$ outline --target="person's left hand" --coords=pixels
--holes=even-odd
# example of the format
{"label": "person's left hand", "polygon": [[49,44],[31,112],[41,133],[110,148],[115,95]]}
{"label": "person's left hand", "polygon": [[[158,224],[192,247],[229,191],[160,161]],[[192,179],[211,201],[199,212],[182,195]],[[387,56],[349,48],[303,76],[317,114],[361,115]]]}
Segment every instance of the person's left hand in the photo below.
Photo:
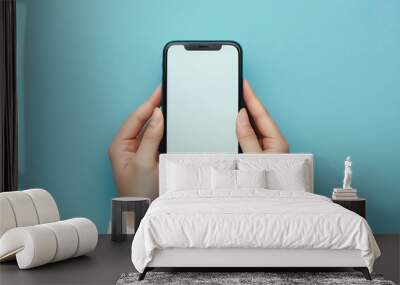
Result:
{"label": "person's left hand", "polygon": [[148,197],[154,200],[158,195],[158,151],[160,142],[164,132],[164,121],[162,113],[159,108],[161,100],[161,87],[158,87],[149,99],[130,115],[113,140],[108,151],[112,165],[113,173],[118,192],[120,196],[135,196]]}

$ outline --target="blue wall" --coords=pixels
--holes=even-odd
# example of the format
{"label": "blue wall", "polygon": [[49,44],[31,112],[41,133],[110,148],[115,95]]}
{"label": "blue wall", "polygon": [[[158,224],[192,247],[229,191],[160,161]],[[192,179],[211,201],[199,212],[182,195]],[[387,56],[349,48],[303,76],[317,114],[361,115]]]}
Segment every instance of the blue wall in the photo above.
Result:
{"label": "blue wall", "polygon": [[316,193],[330,195],[332,188],[341,185],[344,159],[346,155],[352,155],[354,170],[354,186],[359,188],[359,194],[368,199],[368,220],[376,233],[400,233],[399,149],[400,145],[400,1],[346,1],[184,1],[34,0],[17,0],[18,40],[18,72],[20,115],[20,188],[43,187],[50,190],[58,202],[63,218],[86,216],[94,220],[101,231],[105,232],[110,213],[110,199],[116,194],[107,154],[107,148],[114,134],[129,113],[145,100],[161,79],[161,52],[165,42],[178,39],[234,39],[241,43],[244,50],[244,73],[287,137],[293,152],[313,152],[316,156]]}

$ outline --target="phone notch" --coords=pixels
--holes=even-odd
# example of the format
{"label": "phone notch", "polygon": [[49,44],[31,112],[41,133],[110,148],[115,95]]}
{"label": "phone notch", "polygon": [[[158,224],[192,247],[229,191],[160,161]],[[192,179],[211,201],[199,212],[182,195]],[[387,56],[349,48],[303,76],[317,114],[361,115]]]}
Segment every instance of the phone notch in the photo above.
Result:
{"label": "phone notch", "polygon": [[222,48],[222,44],[214,43],[187,43],[189,44],[185,44],[184,46],[186,50],[195,51],[206,51],[215,50],[219,50]]}

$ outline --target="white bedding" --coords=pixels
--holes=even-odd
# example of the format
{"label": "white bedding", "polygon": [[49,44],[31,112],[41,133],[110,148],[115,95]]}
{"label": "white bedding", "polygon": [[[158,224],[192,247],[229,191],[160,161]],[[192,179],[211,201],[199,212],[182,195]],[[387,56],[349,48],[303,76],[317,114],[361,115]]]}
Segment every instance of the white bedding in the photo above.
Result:
{"label": "white bedding", "polygon": [[215,192],[209,191],[183,191],[166,193],[155,200],[152,204],[141,222],[133,241],[132,248],[132,261],[136,269],[141,273],[152,258],[155,249],[176,248],[254,248],[325,249],[358,249],[371,273],[374,261],[381,254],[366,220],[354,213],[332,202],[328,198],[318,195],[305,192],[252,189],[241,190],[239,191],[219,190]]}

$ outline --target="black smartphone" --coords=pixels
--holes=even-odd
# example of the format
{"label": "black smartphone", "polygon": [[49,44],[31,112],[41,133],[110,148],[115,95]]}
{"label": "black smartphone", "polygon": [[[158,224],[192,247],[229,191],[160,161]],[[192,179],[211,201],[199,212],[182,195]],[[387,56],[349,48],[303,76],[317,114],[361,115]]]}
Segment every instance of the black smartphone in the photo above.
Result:
{"label": "black smartphone", "polygon": [[236,135],[235,129],[237,113],[244,105],[242,94],[242,50],[240,45],[233,41],[174,41],[166,44],[163,51],[163,80],[162,85],[163,89],[162,108],[165,123],[163,140],[160,145],[160,153],[181,152],[241,152]]}

